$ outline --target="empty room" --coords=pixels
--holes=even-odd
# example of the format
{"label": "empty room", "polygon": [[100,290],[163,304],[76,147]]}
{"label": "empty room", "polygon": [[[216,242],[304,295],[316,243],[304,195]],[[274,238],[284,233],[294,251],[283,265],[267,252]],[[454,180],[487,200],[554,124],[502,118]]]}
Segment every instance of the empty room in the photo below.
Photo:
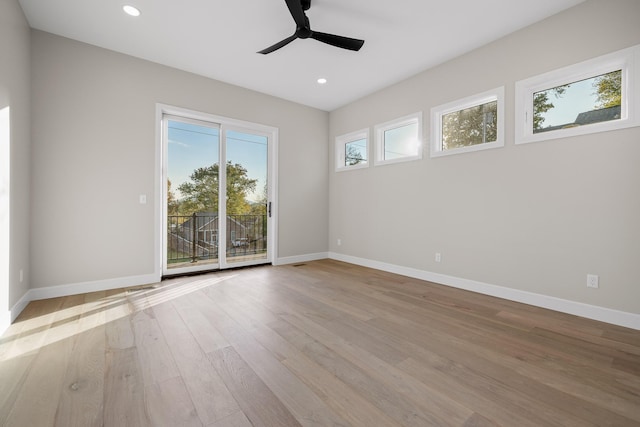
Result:
{"label": "empty room", "polygon": [[0,426],[228,426],[639,426],[640,419],[640,4],[637,0],[441,1],[324,0],[168,1],[0,0]]}

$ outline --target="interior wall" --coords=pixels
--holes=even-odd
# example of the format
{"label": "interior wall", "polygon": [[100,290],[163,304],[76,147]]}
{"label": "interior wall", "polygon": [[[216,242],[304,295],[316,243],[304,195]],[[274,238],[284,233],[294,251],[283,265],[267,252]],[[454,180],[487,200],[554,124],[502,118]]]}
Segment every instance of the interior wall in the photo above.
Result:
{"label": "interior wall", "polygon": [[[156,102],[279,128],[279,214],[278,257],[296,256],[327,251],[328,221],[327,217],[328,181],[327,163],[328,113],[234,86],[46,33],[33,30],[32,35],[33,147],[32,268],[32,287],[36,288],[89,282],[153,274],[157,254],[154,248],[154,196],[156,188]],[[147,194],[147,205],[138,204],[140,194]]]}
{"label": "interior wall", "polygon": [[29,27],[17,0],[5,0],[0,3],[0,114],[5,119],[0,127],[0,325],[0,333],[9,316],[9,311],[25,294],[29,287],[29,215],[30,193],[30,60],[29,52],[30,36]]}
{"label": "interior wall", "polygon": [[[419,111],[423,111],[425,156],[423,160],[336,173],[330,161],[330,253],[399,266],[632,313],[640,313],[640,220],[640,166],[640,127],[514,146],[514,82],[640,43],[640,2],[633,0],[591,0],[444,64],[330,113],[330,159],[334,156],[334,137]],[[503,148],[430,159],[429,154],[430,108],[504,85],[506,97],[506,140]],[[587,273],[600,275],[600,289],[586,288]],[[443,254],[441,263],[435,262],[435,252]],[[428,51],[429,42],[419,47]]]}

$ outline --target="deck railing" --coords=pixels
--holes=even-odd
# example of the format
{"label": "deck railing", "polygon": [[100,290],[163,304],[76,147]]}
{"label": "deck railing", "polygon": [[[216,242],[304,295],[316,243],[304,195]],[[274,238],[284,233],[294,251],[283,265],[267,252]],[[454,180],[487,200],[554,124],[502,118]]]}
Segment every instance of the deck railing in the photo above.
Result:
{"label": "deck railing", "polygon": [[193,263],[206,260],[216,260],[219,256],[219,226],[226,227],[226,253],[227,257],[251,255],[266,253],[267,243],[267,216],[247,214],[239,215],[227,215],[226,220],[221,226],[217,213],[196,213],[186,216],[168,215],[167,244],[167,263],[172,264],[189,262]]}

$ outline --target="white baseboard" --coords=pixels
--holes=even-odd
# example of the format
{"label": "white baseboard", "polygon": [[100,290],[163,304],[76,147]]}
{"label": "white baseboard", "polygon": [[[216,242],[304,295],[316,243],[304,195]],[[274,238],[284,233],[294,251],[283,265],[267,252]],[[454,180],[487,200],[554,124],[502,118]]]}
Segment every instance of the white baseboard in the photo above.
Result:
{"label": "white baseboard", "polygon": [[132,276],[80,283],[47,287],[33,288],[29,290],[30,297],[29,301],[52,298],[60,297],[79,294],[142,285],[159,282],[161,278],[155,274],[148,274],[146,275]]}
{"label": "white baseboard", "polygon": [[24,309],[31,300],[29,298],[29,291],[27,291],[20,299],[11,309],[4,313],[0,319],[0,336],[4,333],[15,320],[18,316]]}
{"label": "white baseboard", "polygon": [[0,315],[0,337],[1,337],[11,324],[11,309]]}
{"label": "white baseboard", "polygon": [[308,262],[323,259],[327,259],[329,256],[328,252],[323,252],[319,253],[309,254],[304,255],[278,258],[273,262],[273,265],[282,265],[300,263],[304,262]]}
{"label": "white baseboard", "polygon": [[342,254],[329,252],[328,257],[333,259],[418,279],[505,299],[578,316],[634,329],[640,330],[640,315],[611,309],[529,292],[436,273]]}
{"label": "white baseboard", "polygon": [[10,323],[13,323],[18,316],[26,307],[31,300],[30,298],[29,300],[29,291],[27,291],[18,301],[11,309],[10,314]]}

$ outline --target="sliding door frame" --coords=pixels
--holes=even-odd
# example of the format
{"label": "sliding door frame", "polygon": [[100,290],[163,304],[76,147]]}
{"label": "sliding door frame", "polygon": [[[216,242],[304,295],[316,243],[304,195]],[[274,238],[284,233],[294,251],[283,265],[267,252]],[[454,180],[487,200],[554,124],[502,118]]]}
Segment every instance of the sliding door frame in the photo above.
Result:
{"label": "sliding door frame", "polygon": [[[167,145],[164,136],[166,130],[163,120],[164,115],[209,123],[220,126],[220,154],[224,156],[225,131],[229,129],[256,133],[268,137],[268,167],[267,172],[268,188],[267,201],[269,205],[269,211],[267,217],[267,258],[260,260],[259,264],[267,264],[272,263],[277,259],[278,235],[278,196],[277,192],[278,186],[277,176],[278,128],[187,109],[159,103],[156,106],[156,176],[154,212],[155,234],[154,243],[156,256],[155,267],[156,275],[160,278],[165,275],[173,275],[187,272],[183,271],[170,271],[166,269],[167,197],[166,175],[167,171]],[[215,270],[257,264],[253,262],[242,262],[226,263],[226,255],[219,252],[218,263],[199,266],[188,269],[189,273],[193,272]],[[220,167],[220,182],[223,186],[227,177],[222,175],[226,167]],[[220,231],[225,232],[226,226],[220,225]]]}

